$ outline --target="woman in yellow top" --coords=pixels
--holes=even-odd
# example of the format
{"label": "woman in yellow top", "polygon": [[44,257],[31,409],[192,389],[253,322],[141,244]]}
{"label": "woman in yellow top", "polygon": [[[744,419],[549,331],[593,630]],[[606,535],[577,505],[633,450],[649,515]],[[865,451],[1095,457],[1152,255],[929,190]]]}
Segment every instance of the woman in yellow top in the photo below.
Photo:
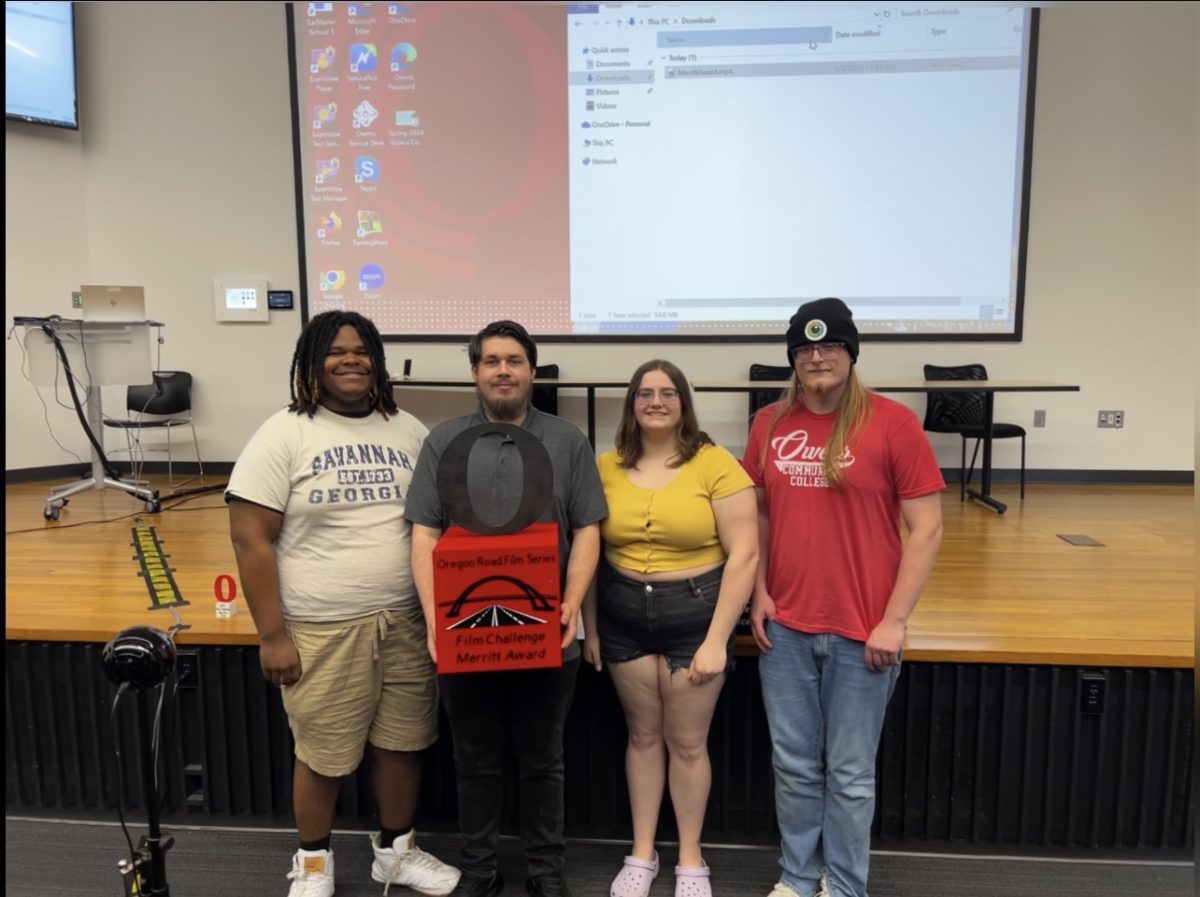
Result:
{"label": "woman in yellow top", "polygon": [[676,869],[676,897],[710,897],[709,870],[700,853],[700,835],[711,782],[707,737],[712,715],[729,666],[735,626],[753,588],[757,562],[757,505],[751,481],[731,453],[714,444],[699,428],[686,378],[670,361],[654,360],[642,365],[633,375],[625,399],[614,450],[603,454],[598,462],[610,516],[600,524],[605,547],[597,594],[585,603],[585,660],[598,669],[607,664],[625,713],[629,733],[626,761],[634,834],[633,848],[612,884],[611,897],[646,897],[659,866],[654,840],[664,784],[668,782],[679,833],[679,863]]}

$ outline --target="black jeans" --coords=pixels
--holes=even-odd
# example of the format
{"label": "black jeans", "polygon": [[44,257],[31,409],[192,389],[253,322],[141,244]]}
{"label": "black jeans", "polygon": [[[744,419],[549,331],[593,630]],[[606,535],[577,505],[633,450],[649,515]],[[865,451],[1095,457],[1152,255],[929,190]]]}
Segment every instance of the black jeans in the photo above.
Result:
{"label": "black jeans", "polygon": [[561,874],[564,866],[564,729],[581,660],[574,658],[559,668],[439,676],[440,691],[453,734],[460,827],[464,840],[460,866],[465,876],[487,877],[497,870],[497,850],[503,811],[505,739],[511,738],[518,767],[520,828],[530,877]]}

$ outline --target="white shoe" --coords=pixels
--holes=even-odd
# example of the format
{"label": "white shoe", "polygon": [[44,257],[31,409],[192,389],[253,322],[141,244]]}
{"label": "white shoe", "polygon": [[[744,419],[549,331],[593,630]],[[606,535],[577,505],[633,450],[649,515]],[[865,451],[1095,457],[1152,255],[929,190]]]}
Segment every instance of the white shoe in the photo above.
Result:
{"label": "white shoe", "polygon": [[334,858],[331,850],[306,851],[302,849],[297,851],[293,858],[293,869],[287,876],[292,882],[288,897],[332,897],[334,893]]}
{"label": "white shoe", "polygon": [[385,897],[391,884],[405,886],[429,897],[444,897],[454,890],[461,876],[458,869],[443,862],[415,846],[415,831],[405,839],[398,839],[390,847],[381,847],[379,843],[379,833],[375,832],[370,837],[375,856],[372,868],[372,880],[385,884],[384,893]]}
{"label": "white shoe", "polygon": [[767,897],[799,897],[798,893],[788,886],[779,881]]}

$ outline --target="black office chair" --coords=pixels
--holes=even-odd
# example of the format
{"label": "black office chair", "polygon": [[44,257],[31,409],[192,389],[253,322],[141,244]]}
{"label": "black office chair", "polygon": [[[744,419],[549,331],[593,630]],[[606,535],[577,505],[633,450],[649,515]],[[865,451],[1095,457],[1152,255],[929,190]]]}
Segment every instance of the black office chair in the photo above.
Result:
{"label": "black office chair", "polygon": [[[191,428],[199,475],[204,476],[196,433],[192,418],[191,392],[192,378],[190,373],[178,371],[153,371],[154,384],[128,386],[126,407],[129,417],[123,420],[104,419],[105,426],[125,430],[128,449],[132,457],[135,451],[166,451],[168,460],[168,481],[173,483],[173,457],[170,432],[176,427],[187,426]],[[166,429],[167,441],[165,448],[145,448],[141,445],[140,434],[143,429]]]}
{"label": "black office chair", "polygon": [[[927,432],[956,433],[962,437],[960,481],[960,500],[965,501],[966,488],[970,481],[980,445],[985,435],[985,394],[981,392],[932,392],[927,394],[927,408],[923,427]],[[928,381],[945,380],[988,380],[986,368],[981,363],[957,366],[924,365],[924,379]],[[1021,438],[1020,496],[1023,501],[1025,489],[1025,454],[1026,430],[1017,424],[993,422],[993,439]],[[965,449],[967,440],[972,438],[976,440],[969,469],[966,464]]]}
{"label": "black office chair", "polygon": [[538,365],[535,369],[536,374],[531,397],[531,405],[541,412],[557,415],[558,411],[557,399],[558,387],[538,384],[541,379],[557,379],[559,375],[559,368],[557,364]]}
{"label": "black office chair", "polygon": [[[758,364],[752,364],[749,369],[749,381],[783,381],[791,379],[793,372],[792,367]],[[763,408],[781,399],[785,392],[772,388],[753,390],[749,391],[749,420],[751,424],[756,413]]]}

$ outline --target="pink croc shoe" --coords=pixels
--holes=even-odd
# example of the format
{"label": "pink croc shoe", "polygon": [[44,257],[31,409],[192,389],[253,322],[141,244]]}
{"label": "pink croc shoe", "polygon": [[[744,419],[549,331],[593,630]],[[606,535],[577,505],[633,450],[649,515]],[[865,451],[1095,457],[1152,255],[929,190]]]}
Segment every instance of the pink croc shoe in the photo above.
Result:
{"label": "pink croc shoe", "polygon": [[626,856],[621,869],[610,886],[610,897],[648,897],[653,882],[659,871],[659,859],[656,851],[653,861],[648,861],[632,856]]}
{"label": "pink croc shoe", "polygon": [[674,893],[675,897],[712,897],[712,892],[710,880],[710,869],[705,861],[702,866],[675,866],[676,883]]}

